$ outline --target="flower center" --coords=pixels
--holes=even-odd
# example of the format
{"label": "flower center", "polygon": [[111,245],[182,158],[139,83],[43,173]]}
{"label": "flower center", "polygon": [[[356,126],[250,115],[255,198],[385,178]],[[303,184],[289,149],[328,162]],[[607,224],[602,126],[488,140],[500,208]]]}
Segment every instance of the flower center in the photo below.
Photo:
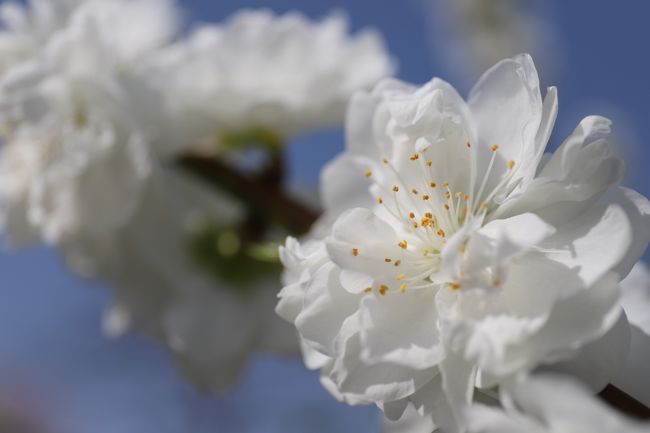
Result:
{"label": "flower center", "polygon": [[[384,258],[384,265],[399,268],[394,270],[394,280],[403,294],[408,288],[421,289],[445,284],[452,290],[460,290],[460,283],[438,275],[442,261],[441,253],[449,237],[468,224],[482,225],[489,215],[498,205],[495,198],[508,193],[510,181],[514,176],[516,163],[513,159],[507,162],[502,173],[496,173],[499,144],[490,146],[490,159],[479,180],[477,174],[477,149],[467,140],[464,144],[469,154],[469,182],[464,183],[465,187],[450,184],[447,180],[439,178],[435,168],[434,160],[428,157],[431,147],[410,155],[407,166],[412,163],[412,169],[398,170],[393,163],[386,158],[382,158],[382,175],[376,183],[375,193],[378,204],[387,211],[397,226],[397,232],[403,234],[404,238],[398,242],[399,256]],[[383,295],[389,290],[391,283],[386,284],[378,292]],[[465,254],[465,241],[458,246],[460,254]],[[364,176],[373,179],[373,172],[367,171]],[[355,247],[353,254],[358,257],[360,251]],[[408,175],[410,184],[404,179]],[[406,262],[410,266],[400,266]]]}

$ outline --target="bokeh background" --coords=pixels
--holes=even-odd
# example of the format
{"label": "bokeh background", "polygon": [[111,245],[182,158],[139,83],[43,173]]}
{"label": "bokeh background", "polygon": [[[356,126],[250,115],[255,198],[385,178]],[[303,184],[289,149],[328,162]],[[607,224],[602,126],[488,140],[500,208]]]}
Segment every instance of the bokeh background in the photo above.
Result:
{"label": "bokeh background", "polygon": [[[187,385],[175,372],[165,351],[139,334],[116,340],[107,340],[101,333],[101,313],[110,301],[108,292],[99,285],[71,276],[54,251],[44,247],[16,252],[1,251],[0,267],[0,419],[29,419],[10,433],[44,432],[51,433],[179,433],[184,432],[317,433],[377,432],[380,428],[379,414],[373,407],[351,408],[334,401],[319,385],[317,374],[305,370],[300,361],[266,357],[257,358],[234,393],[226,397],[204,396]],[[601,114],[612,118],[617,136],[616,147],[628,164],[627,184],[650,196],[650,124],[650,60],[648,48],[650,3],[581,0],[523,1],[503,1],[503,16],[515,22],[514,43],[502,49],[533,51],[544,86],[558,85],[560,109],[551,145],[556,146],[586,114]],[[466,94],[483,65],[477,55],[488,51],[478,23],[460,20],[449,9],[451,4],[468,3],[464,0],[404,0],[397,2],[294,0],[180,0],[179,5],[185,9],[188,29],[200,22],[218,22],[242,7],[266,7],[280,13],[296,9],[315,19],[336,10],[347,13],[353,30],[372,25],[383,34],[389,49],[399,64],[399,78],[419,84],[439,75]],[[303,137],[292,143],[289,152],[292,184],[315,189],[320,167],[344,147],[341,131],[334,130]],[[508,24],[495,20],[497,30]]]}

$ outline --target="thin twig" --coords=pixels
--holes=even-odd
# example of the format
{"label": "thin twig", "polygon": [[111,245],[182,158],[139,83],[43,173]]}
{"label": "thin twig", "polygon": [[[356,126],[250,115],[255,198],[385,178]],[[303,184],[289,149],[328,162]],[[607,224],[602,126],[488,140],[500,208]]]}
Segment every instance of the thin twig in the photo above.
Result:
{"label": "thin twig", "polygon": [[270,182],[266,179],[242,174],[216,158],[189,154],[181,157],[178,162],[181,167],[205,181],[231,194],[242,201],[257,213],[264,215],[283,225],[295,234],[305,234],[318,217],[318,213],[286,195],[276,182]]}

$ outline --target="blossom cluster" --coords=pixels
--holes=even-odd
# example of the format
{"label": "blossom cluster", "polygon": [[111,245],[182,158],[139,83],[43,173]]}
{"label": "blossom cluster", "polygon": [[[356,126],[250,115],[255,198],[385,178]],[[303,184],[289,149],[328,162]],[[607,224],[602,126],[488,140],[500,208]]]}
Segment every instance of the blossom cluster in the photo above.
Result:
{"label": "blossom cluster", "polygon": [[[596,389],[604,387],[627,358],[630,326],[644,326],[648,316],[648,288],[622,291],[619,285],[642,255],[650,239],[650,202],[638,193],[620,185],[625,165],[608,149],[611,121],[599,116],[587,116],[553,153],[545,153],[558,111],[557,89],[551,86],[542,99],[537,71],[530,56],[522,55],[499,62],[482,76],[465,101],[449,83],[437,78],[419,87],[391,79],[380,82],[371,93],[358,92],[349,103],[346,124],[347,150],[324,169],[320,180],[326,212],[311,237],[300,242],[290,237],[280,252],[286,271],[277,312],[299,330],[305,363],[321,371],[321,382],[336,397],[351,404],[377,404],[391,420],[413,411],[444,432],[485,431],[547,431],[540,427],[527,429],[528,421],[497,422],[519,407],[545,413],[525,397],[527,386],[544,396],[554,385],[526,385],[523,377],[541,368],[584,373],[582,379]],[[517,401],[506,415],[471,407],[497,387]],[[481,412],[490,423],[475,422],[468,414]]]}
{"label": "blossom cluster", "polygon": [[172,0],[32,0],[26,5],[11,2],[0,5],[0,122],[3,143],[0,152],[0,224],[5,239],[14,247],[40,241],[56,247],[77,274],[103,281],[115,290],[114,307],[106,314],[106,330],[116,335],[134,326],[166,343],[190,378],[208,389],[223,389],[235,380],[250,352],[262,348],[284,352],[297,350],[292,330],[272,312],[278,283],[267,280],[253,281],[243,294],[227,280],[201,269],[192,250],[197,233],[205,238],[220,230],[227,234],[247,219],[247,209],[232,195],[208,188],[176,167],[175,160],[188,153],[222,156],[234,147],[233,138],[253,131],[273,138],[274,144],[311,130],[341,123],[352,91],[370,87],[393,70],[395,62],[386,54],[381,37],[369,29],[350,36],[345,17],[336,14],[316,22],[296,13],[277,15],[267,10],[243,10],[219,24],[202,25],[184,34],[181,13]]}

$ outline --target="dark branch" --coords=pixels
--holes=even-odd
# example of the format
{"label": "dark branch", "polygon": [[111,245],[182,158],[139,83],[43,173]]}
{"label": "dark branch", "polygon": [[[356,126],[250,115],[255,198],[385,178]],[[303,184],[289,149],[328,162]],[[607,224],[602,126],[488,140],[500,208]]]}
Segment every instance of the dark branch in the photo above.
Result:
{"label": "dark branch", "polygon": [[249,176],[238,172],[216,158],[196,155],[183,155],[178,161],[181,167],[205,181],[231,194],[242,201],[253,211],[257,214],[265,215],[272,220],[284,226],[296,235],[306,233],[318,217],[318,213],[284,194],[279,183],[264,176]]}
{"label": "dark branch", "polygon": [[610,384],[598,394],[605,401],[620,411],[628,415],[641,419],[650,419],[650,409],[626,393],[614,386]]}

